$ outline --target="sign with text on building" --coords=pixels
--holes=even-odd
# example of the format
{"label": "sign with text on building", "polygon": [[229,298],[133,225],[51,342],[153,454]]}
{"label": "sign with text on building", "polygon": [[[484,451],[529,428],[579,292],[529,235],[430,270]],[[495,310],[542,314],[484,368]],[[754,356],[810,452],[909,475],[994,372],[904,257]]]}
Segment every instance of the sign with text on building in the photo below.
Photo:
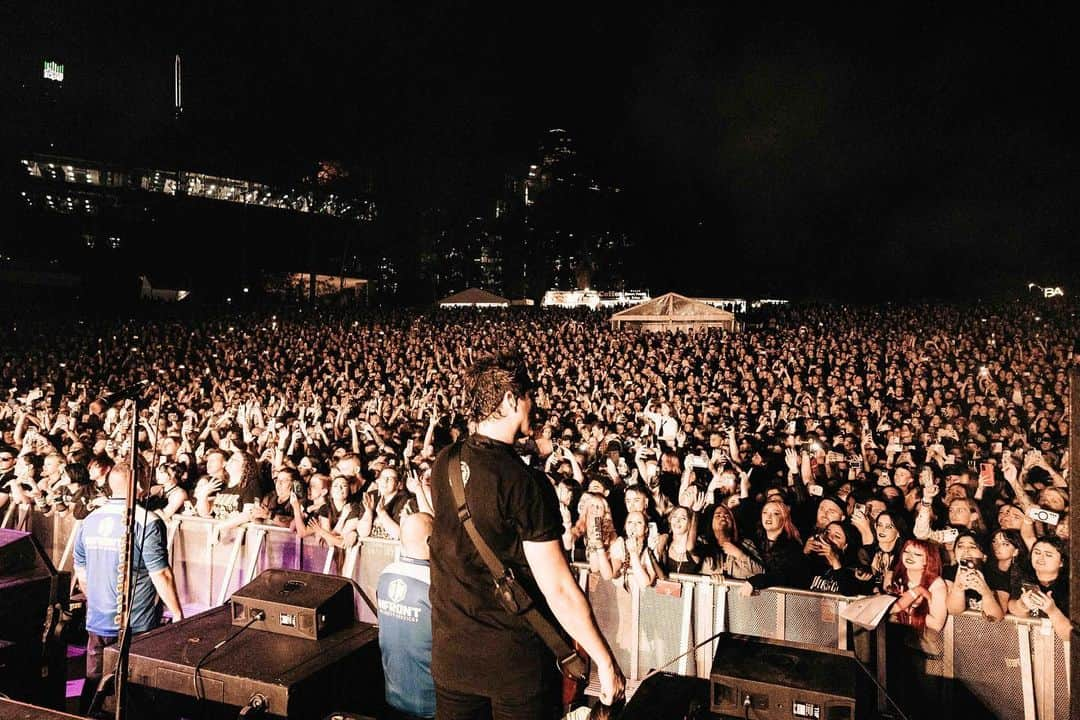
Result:
{"label": "sign with text on building", "polygon": [[64,81],[64,65],[50,60],[45,60],[44,62],[43,75],[44,79],[60,82]]}
{"label": "sign with text on building", "polygon": [[1062,287],[1048,287],[1043,289],[1043,293],[1045,298],[1061,297],[1065,296]]}

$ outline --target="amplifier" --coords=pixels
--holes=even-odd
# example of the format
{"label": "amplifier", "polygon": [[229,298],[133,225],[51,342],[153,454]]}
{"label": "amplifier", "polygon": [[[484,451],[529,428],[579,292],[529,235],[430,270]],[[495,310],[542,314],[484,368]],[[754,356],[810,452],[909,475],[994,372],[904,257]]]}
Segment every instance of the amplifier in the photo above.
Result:
{"label": "amplifier", "polygon": [[263,572],[252,581],[235,592],[230,599],[232,625],[245,625],[261,611],[265,617],[252,623],[251,628],[314,640],[324,637],[356,621],[353,582],[343,577],[309,572],[279,569],[271,569]]}
{"label": "amplifier", "polygon": [[39,550],[34,539],[29,533],[13,530],[0,529],[0,576],[12,576],[28,571],[42,571],[48,573],[51,569],[51,565],[46,560],[43,552]]}
{"label": "amplifier", "polygon": [[66,648],[52,639],[52,623],[57,620],[58,603],[65,602],[70,577],[59,575],[38,542],[28,533],[11,530],[0,530],[0,641],[0,695],[42,704],[62,702],[65,686],[64,669]]}
{"label": "amplifier", "polygon": [[756,720],[790,720],[802,718],[810,720],[859,720],[870,717],[872,702],[870,689],[853,653],[800,644],[730,634],[719,637],[710,678],[710,710],[714,713],[744,717],[747,713]]}
{"label": "amplifier", "polygon": [[[371,714],[381,706],[383,681],[377,627],[355,621],[330,636],[314,640],[269,632],[242,631],[203,661],[197,682],[193,669],[210,650],[238,630],[231,623],[229,607],[222,606],[134,637],[131,644],[129,686],[133,693],[131,707],[154,708],[144,714],[133,713],[134,717],[153,717],[158,719],[203,717],[209,703],[219,717],[237,718],[236,709],[246,706],[254,696],[261,696],[267,715],[298,720],[319,720],[345,707],[360,715]],[[105,673],[115,670],[118,648],[115,644],[104,650]],[[204,704],[197,704],[195,686]]]}

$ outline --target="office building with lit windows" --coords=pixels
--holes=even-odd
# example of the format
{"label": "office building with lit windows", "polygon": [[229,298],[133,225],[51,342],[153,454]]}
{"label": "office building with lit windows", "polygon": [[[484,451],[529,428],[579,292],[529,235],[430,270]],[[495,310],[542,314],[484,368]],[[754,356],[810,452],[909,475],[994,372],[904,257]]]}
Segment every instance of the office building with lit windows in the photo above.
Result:
{"label": "office building with lit windows", "polygon": [[626,276],[627,256],[632,250],[631,236],[625,225],[624,196],[619,186],[599,180],[579,152],[571,134],[563,128],[554,128],[543,134],[533,163],[521,174],[513,173],[507,177],[504,195],[496,204],[497,232],[504,240],[505,256],[502,264],[506,294],[539,297],[552,288],[568,290],[592,288],[622,290],[634,286],[637,279]]}
{"label": "office building with lit windows", "polygon": [[[0,234],[0,273],[9,280],[46,274],[100,293],[114,290],[119,297],[137,285],[139,275],[149,277],[156,287],[189,287],[206,297],[227,296],[243,286],[259,286],[262,273],[304,271],[355,276],[378,215],[371,173],[332,162],[311,162],[306,171],[294,171],[292,179],[278,170],[276,180],[252,179],[227,159],[216,167],[198,167],[216,162],[213,152],[190,153],[193,143],[185,138],[181,116],[161,116],[161,125],[147,132],[155,142],[128,148],[105,140],[92,127],[109,121],[86,99],[90,80],[63,59],[48,57],[17,67],[18,85],[11,89],[14,134],[0,146],[0,201],[14,218],[10,231]],[[277,165],[271,157],[260,162],[267,169]]]}

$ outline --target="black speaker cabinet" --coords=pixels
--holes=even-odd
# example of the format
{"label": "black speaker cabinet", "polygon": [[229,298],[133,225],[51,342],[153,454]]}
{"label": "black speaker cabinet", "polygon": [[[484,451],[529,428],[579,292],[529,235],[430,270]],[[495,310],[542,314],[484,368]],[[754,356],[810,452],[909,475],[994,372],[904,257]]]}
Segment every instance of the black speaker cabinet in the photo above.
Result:
{"label": "black speaker cabinet", "polygon": [[35,570],[47,573],[51,570],[51,564],[46,561],[43,552],[39,551],[32,537],[29,533],[13,530],[0,529],[0,577],[16,575]]}
{"label": "black speaker cabinet", "polygon": [[[327,636],[313,640],[275,632],[239,631],[232,623],[230,607],[222,606],[133,637],[130,656],[131,718],[162,720],[193,718],[237,719],[237,709],[247,706],[252,698],[261,695],[267,716],[304,720],[321,720],[333,711],[344,707],[361,716],[381,707],[383,682],[377,627],[355,621]],[[103,652],[106,674],[115,669],[119,647],[112,645]],[[195,665],[200,667],[196,680]]]}
{"label": "black speaker cabinet", "polygon": [[758,720],[790,720],[804,718],[811,720],[861,720],[871,716],[872,694],[865,672],[858,665],[853,653],[813,646],[728,634],[720,636],[710,677],[711,691],[710,711],[720,714],[744,717],[749,703],[749,716]]}
{"label": "black speaker cabinet", "polygon": [[618,716],[619,720],[682,720],[686,718],[703,717],[709,706],[709,681],[700,678],[680,676],[672,673],[658,673],[643,681],[626,705],[622,713]]}
{"label": "black speaker cabinet", "polygon": [[317,573],[279,569],[271,569],[265,571],[249,583],[235,592],[230,600],[233,625],[244,625],[261,610],[266,618],[252,622],[252,628],[308,639],[320,639],[356,621],[352,581],[345,578]]}
{"label": "black speaker cabinet", "polygon": [[[66,600],[67,582],[63,582],[41,547],[29,533],[0,529],[0,693],[21,700],[49,704],[64,696],[63,649],[44,628],[57,620],[57,604]],[[50,639],[43,643],[43,636]]]}

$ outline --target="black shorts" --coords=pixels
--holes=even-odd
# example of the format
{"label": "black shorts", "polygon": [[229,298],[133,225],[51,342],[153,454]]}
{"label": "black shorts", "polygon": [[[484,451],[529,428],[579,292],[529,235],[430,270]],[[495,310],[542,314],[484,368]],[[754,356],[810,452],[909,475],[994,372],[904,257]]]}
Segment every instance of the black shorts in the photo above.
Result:
{"label": "black shorts", "polygon": [[524,696],[519,693],[496,694],[492,696],[484,696],[459,692],[443,688],[436,683],[436,709],[435,720],[557,720],[561,715],[560,685],[556,674],[549,682],[545,682],[539,690],[530,696]]}

